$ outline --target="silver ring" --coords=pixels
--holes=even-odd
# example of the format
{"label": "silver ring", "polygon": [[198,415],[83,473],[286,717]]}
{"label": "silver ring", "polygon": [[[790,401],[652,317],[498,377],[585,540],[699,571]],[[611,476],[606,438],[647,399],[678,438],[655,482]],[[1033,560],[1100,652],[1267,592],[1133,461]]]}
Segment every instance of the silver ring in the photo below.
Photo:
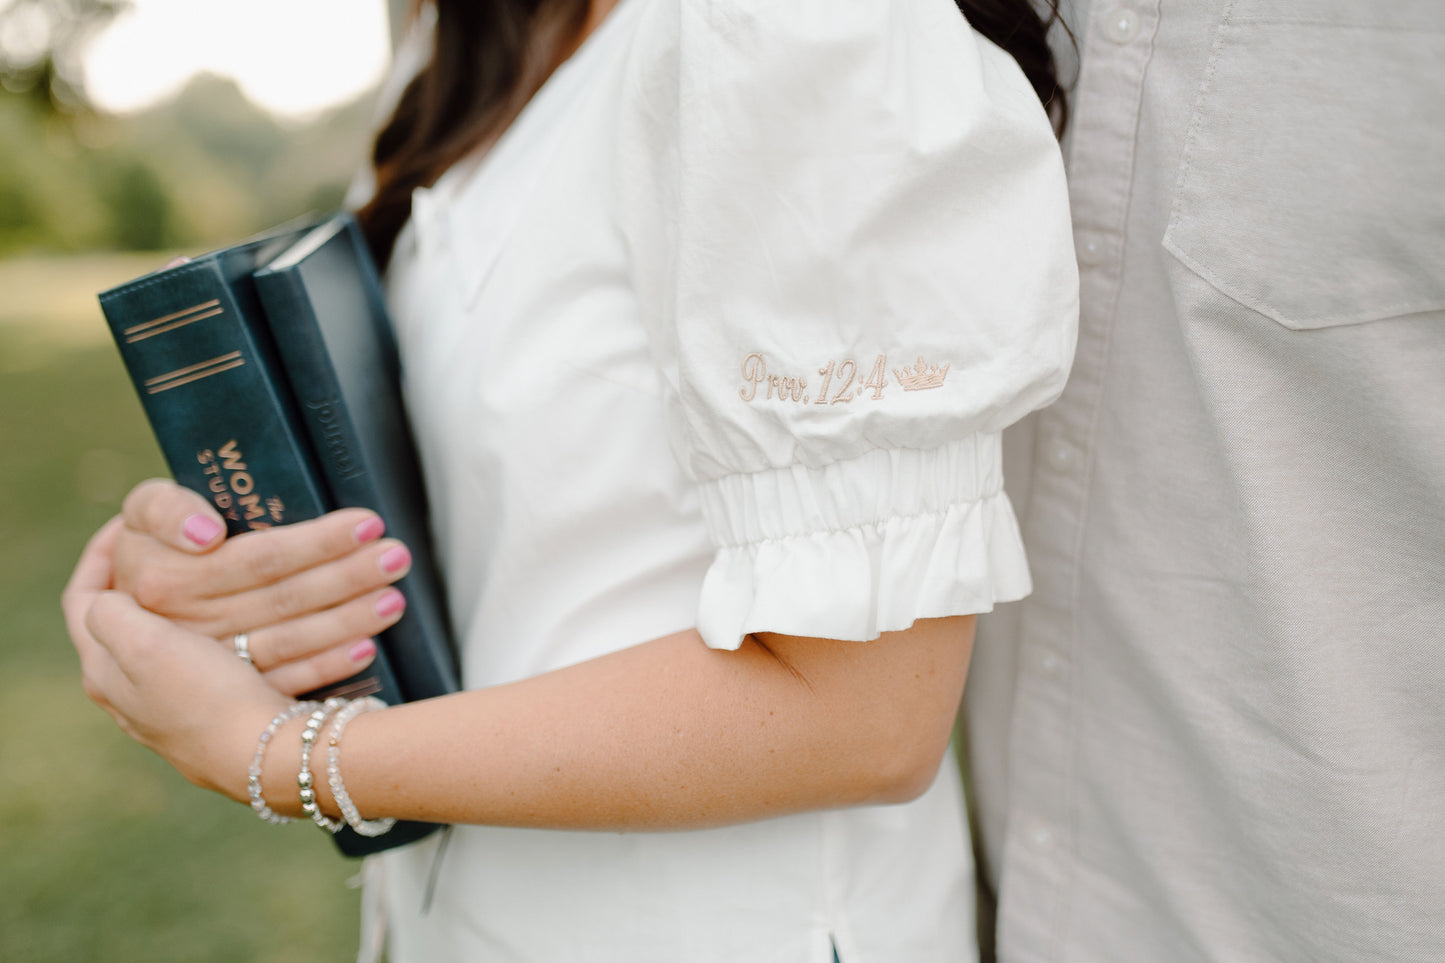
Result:
{"label": "silver ring", "polygon": [[233,647],[237,656],[249,665],[254,665],[249,649],[249,637],[247,632],[239,632],[233,638]]}

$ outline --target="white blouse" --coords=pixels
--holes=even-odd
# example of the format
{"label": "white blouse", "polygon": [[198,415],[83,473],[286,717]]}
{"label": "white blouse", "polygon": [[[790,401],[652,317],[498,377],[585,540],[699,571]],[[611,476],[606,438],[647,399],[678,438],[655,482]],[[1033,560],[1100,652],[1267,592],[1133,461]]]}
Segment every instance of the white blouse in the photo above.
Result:
{"label": "white blouse", "polygon": [[[754,630],[865,641],[923,618],[980,612],[1028,593],[1028,573],[998,464],[1000,430],[1059,393],[1073,352],[1076,281],[1059,151],[1033,92],[1012,60],[971,32],[950,0],[624,0],[479,163],[456,167],[431,189],[418,192],[389,270],[389,288],[468,688],[507,683],[696,625],[710,647],[734,648]],[[459,827],[437,867],[435,838],[374,860],[371,900],[384,906],[391,960],[808,961],[956,961],[974,958],[972,864],[956,770],[947,762],[930,790],[912,804],[811,813],[702,832],[618,834]],[[435,868],[435,897],[425,913],[421,897]]]}

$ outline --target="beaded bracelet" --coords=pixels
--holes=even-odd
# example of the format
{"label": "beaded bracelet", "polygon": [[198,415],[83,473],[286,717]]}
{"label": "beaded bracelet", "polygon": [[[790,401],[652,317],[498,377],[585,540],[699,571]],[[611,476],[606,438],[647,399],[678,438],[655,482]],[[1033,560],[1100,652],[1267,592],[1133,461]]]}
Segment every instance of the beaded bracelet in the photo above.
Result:
{"label": "beaded bracelet", "polygon": [[251,807],[262,820],[274,825],[279,825],[292,822],[293,818],[276,814],[263,800],[261,779],[264,755],[270,741],[282,725],[319,707],[320,702],[296,702],[277,714],[259,736],[255,753],[248,769],[248,791]]}
{"label": "beaded bracelet", "polygon": [[375,820],[366,820],[361,817],[345,788],[340,769],[340,740],[346,725],[357,715],[386,708],[386,703],[372,695],[365,698],[351,702],[337,713],[332,723],[327,750],[327,771],[329,784],[334,799],[345,820],[358,834],[369,837],[379,836],[389,831],[396,823],[396,819],[388,817]]}
{"label": "beaded bracelet", "polygon": [[311,713],[301,734],[301,756],[297,780],[302,810],[320,827],[333,834],[339,831],[345,823],[328,818],[322,811],[316,801],[310,765],[311,752],[319,731],[328,717],[346,704],[346,700],[338,697],[332,697]]}

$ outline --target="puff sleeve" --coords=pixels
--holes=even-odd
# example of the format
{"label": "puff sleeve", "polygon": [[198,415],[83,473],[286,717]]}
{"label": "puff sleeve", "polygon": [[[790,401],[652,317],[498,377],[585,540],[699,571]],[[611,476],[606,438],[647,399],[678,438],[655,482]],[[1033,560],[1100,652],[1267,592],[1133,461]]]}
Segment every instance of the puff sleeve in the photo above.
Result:
{"label": "puff sleeve", "polygon": [[1029,592],[1029,577],[1015,517],[1002,488],[1000,434],[1006,426],[1059,395],[1072,358],[1077,316],[1077,280],[1060,153],[1043,110],[1013,60],[971,30],[949,0],[641,0],[650,3],[634,42],[619,130],[622,224],[641,305],[665,386],[670,442],[683,468],[696,481],[716,556],[704,581],[697,626],[709,646],[733,649],[754,630],[862,641],[922,618],[980,612]]}

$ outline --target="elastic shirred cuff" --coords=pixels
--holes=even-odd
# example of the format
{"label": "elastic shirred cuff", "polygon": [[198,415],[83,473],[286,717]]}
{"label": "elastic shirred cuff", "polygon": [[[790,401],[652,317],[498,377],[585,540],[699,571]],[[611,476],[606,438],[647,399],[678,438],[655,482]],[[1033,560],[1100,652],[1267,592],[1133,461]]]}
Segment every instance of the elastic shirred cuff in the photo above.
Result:
{"label": "elastic shirred cuff", "polygon": [[709,534],[719,549],[703,583],[697,624],[704,641],[713,648],[736,649],[748,633],[761,632],[861,641],[910,626],[917,619],[986,612],[995,604],[1024,597],[1032,590],[1018,525],[1002,485],[1000,435],[981,434],[931,450],[881,449],[816,470],[796,466],[722,478],[699,486]]}

